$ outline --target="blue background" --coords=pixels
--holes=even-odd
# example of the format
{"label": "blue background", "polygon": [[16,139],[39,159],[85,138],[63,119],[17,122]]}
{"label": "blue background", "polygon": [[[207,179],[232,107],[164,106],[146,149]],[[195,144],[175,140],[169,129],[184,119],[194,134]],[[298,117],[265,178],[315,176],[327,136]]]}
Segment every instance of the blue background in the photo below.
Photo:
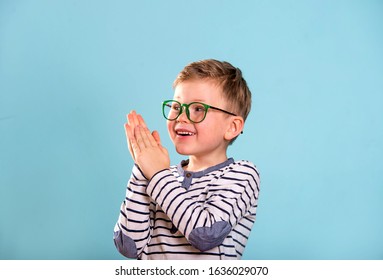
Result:
{"label": "blue background", "polygon": [[242,69],[254,96],[253,108],[243,134],[228,151],[236,159],[247,159],[255,162],[261,173],[262,185],[257,218],[243,259],[383,259],[383,162],[383,1],[260,1],[52,1],[46,0],[26,1],[0,0],[0,259],[122,259],[113,246],[112,235],[132,165],[126,143],[123,125],[128,111],[135,109],[144,116],[150,128],[158,130],[175,164],[181,159],[172,148],[160,110],[160,101],[173,96],[171,85],[178,72],[189,62],[207,58],[225,60]]}

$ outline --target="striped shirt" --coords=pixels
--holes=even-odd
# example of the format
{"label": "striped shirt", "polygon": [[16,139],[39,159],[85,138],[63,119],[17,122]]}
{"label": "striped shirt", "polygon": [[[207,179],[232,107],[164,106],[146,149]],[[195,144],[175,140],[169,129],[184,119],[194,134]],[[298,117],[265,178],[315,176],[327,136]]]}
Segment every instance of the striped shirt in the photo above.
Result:
{"label": "striped shirt", "polygon": [[121,206],[119,217],[114,230],[114,242],[119,252],[128,258],[149,259],[241,259],[247,240],[256,217],[256,213],[260,182],[258,170],[251,162],[243,160],[235,161],[231,158],[222,163],[199,172],[184,171],[183,166],[189,162],[185,160],[180,164],[158,172],[148,181],[137,166],[134,166],[127,188],[126,197]]}

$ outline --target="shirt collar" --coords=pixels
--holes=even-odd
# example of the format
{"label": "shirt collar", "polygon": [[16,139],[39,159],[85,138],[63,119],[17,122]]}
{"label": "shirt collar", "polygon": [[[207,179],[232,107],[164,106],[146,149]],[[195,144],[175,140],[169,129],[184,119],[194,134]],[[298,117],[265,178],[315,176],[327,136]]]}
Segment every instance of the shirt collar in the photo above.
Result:
{"label": "shirt collar", "polygon": [[188,165],[189,161],[189,159],[185,160],[182,160],[177,166],[178,174],[179,172],[180,176],[184,176],[186,172],[187,173],[191,174],[193,178],[197,178],[201,177],[210,172],[218,170],[231,164],[235,161],[234,160],[233,158],[228,158],[227,160],[214,166],[209,167],[203,170],[195,172],[190,171],[186,171],[182,168],[187,165]]}

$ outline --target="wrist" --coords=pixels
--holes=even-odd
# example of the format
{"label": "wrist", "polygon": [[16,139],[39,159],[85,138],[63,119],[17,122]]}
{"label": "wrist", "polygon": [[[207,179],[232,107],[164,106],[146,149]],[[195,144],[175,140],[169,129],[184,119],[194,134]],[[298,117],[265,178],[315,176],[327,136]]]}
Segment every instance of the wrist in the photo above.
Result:
{"label": "wrist", "polygon": [[166,168],[158,171],[149,179],[146,190],[147,193],[150,197],[153,193],[153,192],[157,185],[158,181],[159,181],[168,174],[170,173],[171,175],[171,172],[169,168]]}
{"label": "wrist", "polygon": [[164,168],[159,168],[155,170],[153,170],[147,173],[145,177],[149,180],[147,181],[151,181],[151,179],[159,173],[160,173],[165,170],[169,170],[169,167],[162,167]]}
{"label": "wrist", "polygon": [[138,165],[138,164],[135,163],[133,167],[132,174],[137,181],[146,181],[147,183],[148,179],[145,175],[144,173]]}

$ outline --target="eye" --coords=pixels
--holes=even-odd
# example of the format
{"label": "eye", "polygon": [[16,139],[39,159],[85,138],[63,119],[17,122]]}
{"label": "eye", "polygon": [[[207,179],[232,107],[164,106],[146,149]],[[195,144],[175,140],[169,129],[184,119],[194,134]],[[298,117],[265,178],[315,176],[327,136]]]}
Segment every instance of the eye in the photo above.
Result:
{"label": "eye", "polygon": [[174,103],[171,105],[171,109],[177,111],[181,110],[180,109],[180,105],[178,103]]}
{"label": "eye", "polygon": [[205,107],[201,104],[194,104],[193,107],[193,111],[198,112],[203,112],[205,111]]}

